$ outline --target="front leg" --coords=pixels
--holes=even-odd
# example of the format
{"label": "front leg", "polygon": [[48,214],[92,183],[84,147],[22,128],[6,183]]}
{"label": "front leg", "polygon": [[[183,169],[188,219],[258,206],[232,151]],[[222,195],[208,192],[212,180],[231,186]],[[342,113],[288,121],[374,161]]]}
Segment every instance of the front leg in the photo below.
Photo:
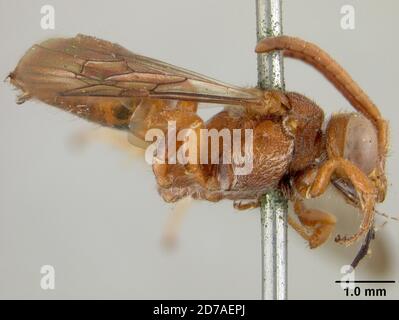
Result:
{"label": "front leg", "polygon": [[348,246],[352,244],[361,237],[367,234],[374,221],[374,207],[376,200],[376,190],[370,179],[357,167],[349,161],[342,158],[333,158],[335,159],[330,159],[323,163],[320,168],[315,169],[315,168],[309,170],[295,179],[295,186],[298,192],[305,198],[312,198],[317,197],[325,192],[330,182],[333,175],[346,178],[352,183],[358,195],[360,208],[363,214],[363,218],[358,231],[353,236],[337,236],[335,240],[337,242]]}

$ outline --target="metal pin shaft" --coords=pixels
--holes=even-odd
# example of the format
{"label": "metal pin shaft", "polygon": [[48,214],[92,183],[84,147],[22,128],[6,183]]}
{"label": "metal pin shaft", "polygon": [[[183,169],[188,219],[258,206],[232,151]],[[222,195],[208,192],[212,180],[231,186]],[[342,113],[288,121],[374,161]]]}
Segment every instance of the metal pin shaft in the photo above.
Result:
{"label": "metal pin shaft", "polygon": [[[279,190],[271,190],[263,196],[261,203],[262,263],[262,299],[267,300],[282,300],[287,298],[287,201]],[[258,41],[267,37],[277,36],[282,34],[282,0],[256,0],[257,30],[257,37]],[[283,60],[280,51],[267,54],[258,54],[258,86],[263,89],[285,90],[284,79]]]}

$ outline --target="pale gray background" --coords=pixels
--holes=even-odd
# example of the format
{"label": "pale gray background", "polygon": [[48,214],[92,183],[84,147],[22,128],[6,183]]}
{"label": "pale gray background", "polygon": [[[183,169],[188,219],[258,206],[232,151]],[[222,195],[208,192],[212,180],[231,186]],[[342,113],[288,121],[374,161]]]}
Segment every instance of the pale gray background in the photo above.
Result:
{"label": "pale gray background", "polygon": [[[6,83],[0,83],[0,298],[186,298],[256,299],[260,297],[260,231],[258,210],[237,213],[228,201],[218,203],[194,202],[181,230],[177,249],[171,252],[162,249],[160,242],[166,219],[174,206],[163,203],[156,190],[150,166],[114,146],[95,139],[82,149],[72,148],[73,137],[80,132],[95,132],[95,126],[40,103],[28,102],[19,108],[15,103],[16,92]],[[170,62],[237,85],[252,86],[256,84],[255,26],[255,1],[234,0],[100,1],[42,1],[0,0],[0,77],[4,78],[13,69],[24,52],[34,43],[50,37],[67,36],[83,33],[114,41],[134,51]],[[399,2],[394,0],[377,1],[285,0],[284,5],[284,30],[286,34],[298,36],[318,44],[334,56],[353,76],[376,103],[391,124],[391,145],[387,168],[390,185],[387,199],[379,210],[398,216],[397,200],[399,173],[397,104],[398,50],[397,39]],[[312,252],[300,237],[290,229],[289,234],[289,298],[345,298],[342,290],[333,281],[340,278],[340,268],[351,261],[357,249],[338,246],[333,241]],[[328,114],[342,110],[350,110],[348,103],[318,73],[296,61],[286,61],[286,88],[303,93],[317,101]],[[378,240],[373,243],[373,256],[362,263],[356,274],[358,279],[398,279],[399,247],[398,222],[389,222],[378,234]],[[356,211],[346,206],[341,198],[332,192],[311,204],[337,214],[339,232],[354,231],[358,217]],[[56,30],[46,32],[40,28],[40,7],[45,4],[54,5],[56,12]],[[340,28],[340,7],[345,4],[353,4],[356,10],[356,30],[345,31]],[[40,266],[52,264],[56,270],[56,290],[44,292],[40,287]],[[389,298],[399,298],[398,284],[386,286]]]}

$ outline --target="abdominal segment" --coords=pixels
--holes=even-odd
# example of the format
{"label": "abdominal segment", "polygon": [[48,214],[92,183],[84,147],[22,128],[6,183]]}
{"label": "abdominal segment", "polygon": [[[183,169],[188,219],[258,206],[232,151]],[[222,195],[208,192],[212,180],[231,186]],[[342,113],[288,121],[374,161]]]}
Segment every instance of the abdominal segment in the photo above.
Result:
{"label": "abdominal segment", "polygon": [[[228,129],[233,136],[233,130],[240,129],[243,133],[245,129],[252,130],[253,136],[251,153],[244,155],[243,147],[241,151],[243,156],[251,159],[251,170],[245,174],[237,174],[237,166],[234,160],[229,163],[223,163],[223,142],[220,136],[219,141],[219,163],[199,164],[201,174],[205,176],[204,183],[198,179],[198,172],[190,172],[183,164],[165,164],[161,167],[157,166],[154,172],[157,178],[159,192],[166,202],[174,202],[188,196],[198,199],[204,199],[210,201],[218,201],[223,199],[240,200],[256,200],[268,189],[277,187],[283,176],[288,170],[293,151],[293,140],[285,134],[281,122],[269,120],[254,120],[246,116],[245,112],[235,112],[223,111],[211,118],[206,124],[206,129],[219,131]],[[215,143],[209,140],[207,145],[209,153],[211,148]],[[240,135],[244,141],[244,134]]]}

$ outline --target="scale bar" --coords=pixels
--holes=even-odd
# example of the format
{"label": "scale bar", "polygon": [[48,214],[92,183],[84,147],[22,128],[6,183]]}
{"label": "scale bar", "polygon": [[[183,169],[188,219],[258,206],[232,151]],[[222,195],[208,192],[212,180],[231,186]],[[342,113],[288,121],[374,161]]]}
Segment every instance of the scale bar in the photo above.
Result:
{"label": "scale bar", "polygon": [[396,281],[392,280],[356,280],[352,281],[340,280],[336,280],[335,283],[396,283]]}

